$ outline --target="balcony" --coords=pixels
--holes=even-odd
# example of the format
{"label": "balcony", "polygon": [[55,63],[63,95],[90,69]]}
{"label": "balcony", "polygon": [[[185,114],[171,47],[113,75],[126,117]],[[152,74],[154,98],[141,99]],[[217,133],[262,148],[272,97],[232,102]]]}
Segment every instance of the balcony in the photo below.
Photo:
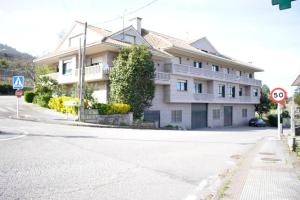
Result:
{"label": "balcony", "polygon": [[198,102],[213,103],[235,103],[252,104],[258,104],[260,101],[259,97],[245,96],[239,96],[234,98],[228,97],[223,98],[223,97],[214,96],[213,94],[194,94],[194,102]]}
{"label": "balcony", "polygon": [[[103,67],[99,65],[94,65],[96,66],[91,66],[85,67],[85,81],[89,82],[89,81],[108,80],[108,73],[109,75],[110,68],[103,68]],[[73,73],[69,74],[64,74],[64,75],[59,72],[55,73],[48,74],[48,76],[58,81],[59,84],[69,84],[78,82],[79,78],[79,71],[77,68]]]}
{"label": "balcony", "polygon": [[228,82],[236,83],[240,84],[251,85],[260,87],[261,85],[261,81],[259,80],[253,79],[243,76],[237,76],[233,74],[227,74],[220,72],[216,72],[209,70],[201,68],[196,68],[192,66],[190,66],[179,64],[172,64],[172,72],[175,74],[185,75],[189,75],[194,77],[198,77],[208,79],[223,81]]}
{"label": "balcony", "polygon": [[155,72],[155,83],[161,85],[169,85],[170,83],[170,73],[162,72]]}

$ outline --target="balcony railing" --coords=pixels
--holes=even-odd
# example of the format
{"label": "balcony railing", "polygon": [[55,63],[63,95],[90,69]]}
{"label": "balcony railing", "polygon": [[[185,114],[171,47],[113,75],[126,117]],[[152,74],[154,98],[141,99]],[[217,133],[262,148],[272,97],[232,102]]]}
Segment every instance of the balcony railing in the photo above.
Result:
{"label": "balcony railing", "polygon": [[162,72],[155,72],[155,81],[158,85],[159,83],[163,84],[170,84],[170,73]]}
{"label": "balcony railing", "polygon": [[238,96],[234,98],[230,97],[224,97],[226,98],[215,96],[212,94],[202,93],[200,94],[194,94],[194,102],[199,102],[212,103],[210,102],[217,103],[241,103],[258,104],[260,100],[259,97],[245,96]]}
{"label": "balcony railing", "polygon": [[[99,65],[94,65],[96,66],[91,66],[85,67],[85,81],[86,81],[107,80],[109,74],[110,68],[103,68],[103,67]],[[79,77],[79,71],[80,70],[76,69],[75,70],[73,73],[69,74],[61,74],[60,72],[48,74],[48,76],[58,81],[58,83],[63,84],[73,83],[78,82]]]}
{"label": "balcony railing", "polygon": [[209,70],[201,68],[196,68],[192,66],[190,66],[179,64],[173,64],[172,71],[173,73],[188,74],[190,75],[199,77],[209,79],[224,81],[236,83],[243,84],[258,86],[261,86],[261,81],[243,76],[239,76],[232,74],[227,74],[220,72],[216,72]]}

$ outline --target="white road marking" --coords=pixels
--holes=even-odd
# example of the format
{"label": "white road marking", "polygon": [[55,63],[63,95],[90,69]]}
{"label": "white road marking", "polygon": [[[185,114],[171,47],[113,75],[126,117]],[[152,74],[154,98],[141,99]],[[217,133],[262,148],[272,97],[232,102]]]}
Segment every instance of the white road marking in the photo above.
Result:
{"label": "white road marking", "polygon": [[3,108],[0,107],[0,111],[3,112],[7,112],[7,110]]}
{"label": "white road marking", "polygon": [[0,137],[0,142],[3,141],[13,140],[22,138],[26,136],[27,136],[28,132],[26,131],[20,131],[23,132],[24,135],[20,135],[15,137],[7,138],[6,138],[1,139]]}

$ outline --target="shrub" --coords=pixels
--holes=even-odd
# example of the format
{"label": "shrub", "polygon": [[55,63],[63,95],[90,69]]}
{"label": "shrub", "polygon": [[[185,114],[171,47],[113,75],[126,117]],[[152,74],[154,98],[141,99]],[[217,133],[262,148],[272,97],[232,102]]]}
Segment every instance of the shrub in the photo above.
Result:
{"label": "shrub", "polygon": [[[70,113],[74,115],[78,114],[78,108],[79,102],[78,98],[74,98],[65,96],[61,96],[59,97],[55,97],[51,98],[48,104],[48,107],[51,109],[55,110],[59,112],[66,113],[68,110],[68,113]],[[77,105],[75,106],[70,106],[66,107],[64,104],[65,101],[75,101]],[[86,104],[85,102],[85,108],[86,106],[87,102]]]}
{"label": "shrub", "polygon": [[277,116],[276,114],[272,114],[268,115],[268,117],[269,125],[273,127],[277,127],[278,126],[277,119],[278,121]]}
{"label": "shrub", "polygon": [[24,100],[28,103],[32,103],[35,96],[35,92],[33,91],[25,91],[24,94]]}
{"label": "shrub", "polygon": [[97,109],[99,114],[102,115],[112,114],[112,106],[109,104],[97,103],[93,103],[92,106],[93,109]]}
{"label": "shrub", "polygon": [[50,93],[43,93],[41,94],[35,95],[34,100],[33,98],[33,103],[35,103],[41,106],[42,107],[48,108],[48,103],[50,100],[52,96]]}
{"label": "shrub", "polygon": [[112,109],[112,113],[117,114],[125,114],[129,112],[131,108],[130,105],[126,104],[113,104],[111,105]]}
{"label": "shrub", "polygon": [[92,107],[93,109],[97,109],[99,114],[101,115],[118,114],[125,114],[129,112],[130,110],[130,106],[127,104],[109,104],[97,103],[93,103]]}
{"label": "shrub", "polygon": [[14,93],[13,87],[11,85],[7,84],[0,84],[0,94],[5,95],[13,95]]}

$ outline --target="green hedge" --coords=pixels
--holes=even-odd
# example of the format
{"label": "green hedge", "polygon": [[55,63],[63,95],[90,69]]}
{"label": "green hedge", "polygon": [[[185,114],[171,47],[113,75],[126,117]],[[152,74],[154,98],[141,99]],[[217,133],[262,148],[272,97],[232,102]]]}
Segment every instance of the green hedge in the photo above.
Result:
{"label": "green hedge", "polygon": [[34,100],[33,98],[33,103],[35,103],[41,106],[42,107],[48,108],[48,103],[52,97],[52,94],[48,93],[41,93],[43,94],[39,94],[35,95]]}
{"label": "green hedge", "polygon": [[8,84],[0,84],[0,95],[12,95],[16,92],[14,91],[12,86]]}
{"label": "green hedge", "polygon": [[130,109],[130,105],[126,104],[109,104],[97,103],[93,103],[92,106],[93,109],[97,109],[99,114],[102,115],[119,114],[125,114],[129,112],[131,108]]}
{"label": "green hedge", "polygon": [[35,96],[36,95],[34,91],[25,91],[24,94],[24,100],[28,103],[32,103]]}

